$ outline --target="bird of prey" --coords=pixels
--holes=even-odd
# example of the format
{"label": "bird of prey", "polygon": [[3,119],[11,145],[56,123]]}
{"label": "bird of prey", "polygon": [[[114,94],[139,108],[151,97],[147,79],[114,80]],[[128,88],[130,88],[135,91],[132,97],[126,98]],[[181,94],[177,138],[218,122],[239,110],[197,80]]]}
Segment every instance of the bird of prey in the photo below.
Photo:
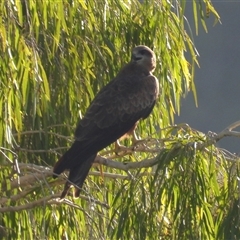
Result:
{"label": "bird of prey", "polygon": [[75,141],[67,152],[65,152],[55,165],[53,171],[55,178],[64,171],[69,169],[69,176],[62,193],[61,198],[65,197],[71,185],[75,186],[74,196],[79,198],[80,190],[95,158],[98,152],[112,143],[113,143],[126,134],[134,130],[139,120],[147,118],[151,112],[154,106],[159,93],[159,86],[157,78],[152,73],[156,66],[156,57],[153,51],[145,45],[139,45],[133,49],[130,62],[123,67],[114,79],[109,82],[105,87],[103,87],[95,97],[88,108],[85,115],[80,121],[75,131]]}

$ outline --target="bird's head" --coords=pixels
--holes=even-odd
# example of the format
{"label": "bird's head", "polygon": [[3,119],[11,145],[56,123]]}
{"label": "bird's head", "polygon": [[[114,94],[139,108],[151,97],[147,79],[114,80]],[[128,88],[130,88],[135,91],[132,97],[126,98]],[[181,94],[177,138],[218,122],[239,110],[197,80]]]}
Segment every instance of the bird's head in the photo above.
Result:
{"label": "bird's head", "polygon": [[153,72],[156,66],[156,57],[154,52],[148,47],[143,45],[139,45],[133,49],[132,54],[131,60],[132,62],[136,62],[137,64],[142,66],[146,68],[149,72]]}

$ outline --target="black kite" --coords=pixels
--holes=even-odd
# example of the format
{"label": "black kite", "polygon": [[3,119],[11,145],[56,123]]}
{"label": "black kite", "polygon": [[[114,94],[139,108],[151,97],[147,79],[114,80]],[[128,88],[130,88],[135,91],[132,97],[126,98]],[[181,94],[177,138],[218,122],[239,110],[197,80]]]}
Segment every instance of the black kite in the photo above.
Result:
{"label": "black kite", "polygon": [[109,145],[114,142],[134,128],[139,120],[147,118],[151,112],[155,104],[159,91],[158,79],[152,75],[156,65],[156,58],[154,52],[146,46],[141,45],[134,48],[132,54],[131,61],[121,69],[117,76],[113,80],[100,90],[90,105],[85,114],[84,118],[80,120],[75,132],[75,141],[69,150],[65,152],[55,165],[53,170],[54,174],[60,174],[65,170],[70,170],[68,180],[62,193],[61,198],[65,197],[71,185],[77,186],[75,192],[75,197],[78,197],[83,184],[98,152]]}

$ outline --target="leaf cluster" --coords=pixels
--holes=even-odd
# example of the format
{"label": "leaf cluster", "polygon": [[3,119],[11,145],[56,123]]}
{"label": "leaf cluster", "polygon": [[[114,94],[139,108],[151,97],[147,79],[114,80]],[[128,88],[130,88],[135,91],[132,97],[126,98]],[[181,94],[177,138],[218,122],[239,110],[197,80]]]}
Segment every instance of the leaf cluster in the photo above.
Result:
{"label": "leaf cluster", "polygon": [[[226,153],[216,148],[209,137],[190,128],[167,128],[174,120],[174,114],[180,112],[180,101],[189,91],[193,92],[196,102],[196,92],[193,79],[198,54],[194,45],[191,30],[186,31],[188,23],[184,14],[186,1],[126,1],[112,0],[108,1],[46,0],[42,1],[14,0],[0,3],[0,91],[0,175],[1,183],[0,236],[9,239],[165,239],[223,239],[227,236],[233,239],[239,234],[238,214],[238,165],[233,157],[234,162],[226,162]],[[143,145],[130,147],[115,156],[110,146],[100,154],[107,161],[100,162],[111,167],[106,167],[102,176],[100,166],[90,174],[82,196],[79,200],[65,199],[61,203],[58,199],[62,184],[65,180],[64,176],[54,181],[51,177],[51,167],[72,142],[72,134],[78,119],[82,117],[98,90],[111,80],[125,63],[129,61],[131,49],[138,44],[148,45],[156,52],[158,64],[155,73],[161,86],[161,96],[150,118],[139,124],[138,133],[146,140]],[[213,13],[218,21],[219,17],[209,0],[200,1],[192,0],[196,33],[199,20],[205,28],[205,14]]]}

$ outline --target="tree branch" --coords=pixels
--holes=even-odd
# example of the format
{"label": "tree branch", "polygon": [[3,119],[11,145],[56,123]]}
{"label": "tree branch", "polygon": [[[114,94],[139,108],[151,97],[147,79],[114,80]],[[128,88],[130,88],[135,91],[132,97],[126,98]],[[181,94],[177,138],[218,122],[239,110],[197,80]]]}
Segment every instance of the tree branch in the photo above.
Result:
{"label": "tree branch", "polygon": [[47,196],[35,201],[31,202],[27,204],[13,207],[14,206],[2,207],[1,206],[0,211],[1,213],[6,212],[12,212],[24,210],[31,209],[38,206],[41,206],[49,204],[49,202],[48,201],[52,199],[60,197],[60,194],[52,194],[54,195]]}
{"label": "tree branch", "polygon": [[[168,151],[172,153],[174,149],[178,150],[179,148],[192,146],[197,150],[205,149],[205,151],[209,151],[207,147],[214,144],[227,136],[231,136],[240,138],[240,132],[232,130],[240,126],[240,121],[237,121],[226,128],[218,134],[212,133],[211,132],[205,135],[191,128],[185,124],[175,125],[169,128],[169,133],[171,133],[175,130],[179,131],[183,134],[190,136],[188,142],[184,141],[182,142],[172,136],[160,140],[151,138],[142,140],[136,145],[128,147],[121,147],[116,154],[116,150],[106,151],[101,152],[102,156],[98,155],[94,162],[111,168],[122,170],[127,172],[126,175],[104,172],[103,175],[106,178],[131,180],[132,178],[128,173],[128,171],[134,169],[148,168],[157,164],[159,160],[158,155],[164,151]],[[49,181],[47,178],[51,177],[53,173],[51,167],[46,167],[33,164],[23,163],[18,163],[19,160],[13,161],[3,152],[10,151],[16,159],[17,154],[11,150],[1,147],[0,151],[7,160],[6,166],[14,165],[16,161],[17,161],[17,169],[15,169],[17,177],[11,180],[5,180],[9,182],[4,190],[4,185],[2,185],[2,194],[4,195],[6,191],[11,191],[14,189],[19,188],[18,193],[7,197],[3,196],[0,200],[1,207],[0,212],[10,212],[30,209],[34,207],[52,204],[59,204],[64,203],[79,208],[79,206],[68,200],[59,201],[60,194],[52,194],[52,188],[57,185],[62,185],[67,179],[66,174],[61,174],[58,179]],[[16,202],[25,198],[36,189],[47,187],[51,194],[38,200],[19,206],[5,206],[10,202]],[[143,152],[152,154],[153,157],[136,162],[123,162],[112,160],[114,159],[135,153],[138,152]],[[235,161],[239,159],[236,155],[229,152],[227,150],[219,149],[225,158],[230,161]],[[81,195],[81,198],[88,201],[92,201],[105,207],[109,207],[107,204],[85,196]],[[97,171],[90,171],[89,175],[98,176],[102,175],[102,173]],[[145,176],[153,173],[142,173],[137,176]],[[18,148],[19,151],[24,151],[28,149]],[[53,150],[36,150],[48,152]]]}
{"label": "tree branch", "polygon": [[106,166],[109,167],[122,170],[127,171],[131,169],[135,169],[151,167],[156,164],[158,160],[157,158],[153,158],[147,159],[137,162],[121,163],[123,162],[114,161],[110,159],[105,158],[98,155],[95,160],[95,163],[98,163]]}
{"label": "tree branch", "polygon": [[213,142],[217,142],[223,138],[227,136],[230,136],[240,138],[240,132],[236,131],[234,131],[232,130],[238,127],[240,127],[240,121],[237,121],[231,124],[226,128],[218,134],[213,134],[216,136],[212,137],[212,139]]}

